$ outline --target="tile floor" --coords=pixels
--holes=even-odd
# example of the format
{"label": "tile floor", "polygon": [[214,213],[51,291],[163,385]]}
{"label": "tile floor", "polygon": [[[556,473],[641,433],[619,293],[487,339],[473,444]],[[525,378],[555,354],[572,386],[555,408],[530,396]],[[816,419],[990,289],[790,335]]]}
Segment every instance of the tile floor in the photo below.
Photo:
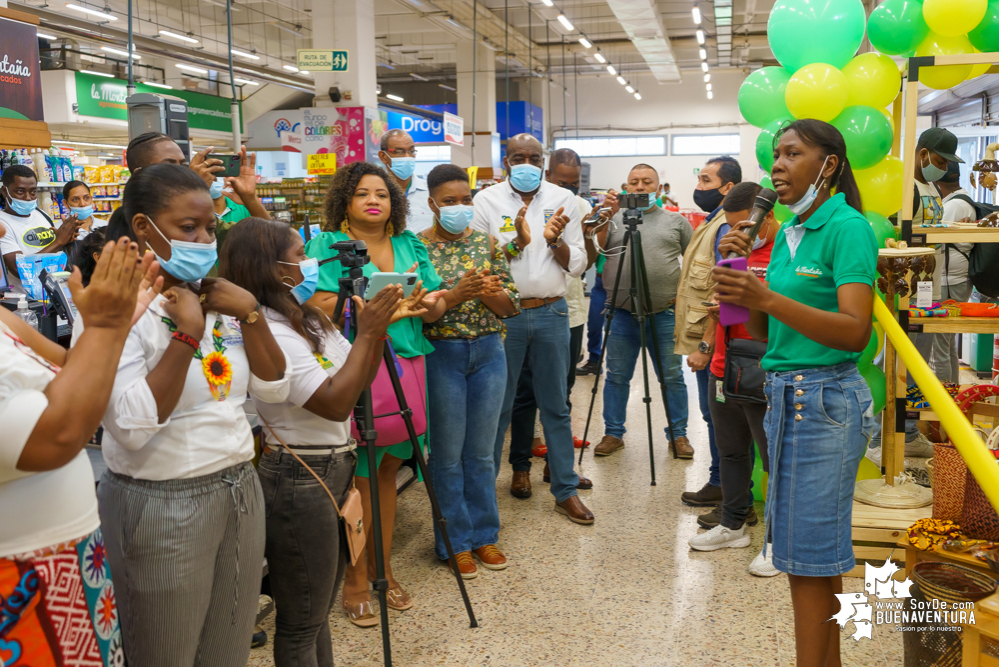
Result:
{"label": "tile floor", "polygon": [[[681,491],[698,489],[707,481],[709,460],[705,427],[697,407],[696,378],[686,375],[691,411],[689,437],[697,452],[691,463],[669,459],[663,431],[665,420],[657,386],[653,384],[653,420],[657,485],[651,487],[640,370],[629,405],[627,447],[612,456],[595,460],[589,452],[584,456],[583,473],[594,481],[594,490],[579,492],[597,518],[594,526],[577,526],[553,511],[553,499],[541,479],[540,463],[533,471],[534,496],[522,501],[509,495],[510,468],[504,464],[497,485],[503,527],[499,544],[510,560],[509,568],[499,573],[480,569],[480,576],[466,583],[479,627],[471,630],[454,578],[433,554],[431,509],[423,485],[413,485],[400,498],[393,558],[396,576],[413,596],[417,605],[405,612],[390,611],[393,664],[416,667],[433,665],[509,667],[586,665],[594,667],[795,666],[791,603],[785,575],[770,579],[753,578],[745,569],[762,546],[763,524],[750,529],[753,539],[751,548],[705,553],[691,552],[686,540],[699,531],[695,519],[705,509],[686,507],[678,500]],[[360,629],[350,624],[338,606],[330,617],[334,655],[338,665],[373,667],[382,664],[380,628]],[[902,637],[885,627],[875,627],[873,640],[853,641],[851,623],[841,635],[843,664],[848,667],[902,666]],[[574,391],[574,432],[581,437],[594,380],[580,377]],[[273,665],[271,643],[251,653],[249,666]],[[589,439],[596,444],[602,434],[601,401],[598,395]],[[863,579],[846,579],[845,591],[863,591]],[[273,636],[273,613],[263,626]]]}

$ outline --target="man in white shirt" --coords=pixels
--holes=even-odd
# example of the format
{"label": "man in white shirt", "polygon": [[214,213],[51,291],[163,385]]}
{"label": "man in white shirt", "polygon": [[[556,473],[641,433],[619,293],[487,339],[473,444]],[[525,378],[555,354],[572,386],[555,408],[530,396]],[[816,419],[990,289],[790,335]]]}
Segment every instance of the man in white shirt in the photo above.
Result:
{"label": "man in white shirt", "polygon": [[414,176],[417,154],[414,141],[408,133],[400,129],[392,129],[383,135],[380,142],[379,158],[401,189],[405,192],[409,205],[407,217],[407,228],[415,233],[431,227],[434,221],[434,215],[429,206],[429,192],[424,178]]}
{"label": "man in white shirt", "polygon": [[0,254],[3,258],[11,288],[14,292],[24,293],[16,265],[16,256],[20,254],[27,255],[62,252],[69,244],[76,240],[80,222],[75,218],[56,229],[51,219],[37,208],[37,178],[33,170],[24,165],[14,165],[4,169],[0,191],[3,201],[0,222],[8,231],[0,240]]}
{"label": "man in white shirt", "polygon": [[529,364],[548,450],[552,494],[556,501],[555,509],[576,523],[593,524],[593,515],[577,496],[578,477],[573,468],[573,444],[567,398],[567,378],[571,362],[568,308],[565,300],[567,277],[580,277],[587,265],[579,208],[572,192],[543,180],[544,159],[540,142],[529,134],[519,134],[509,139],[504,163],[510,179],[477,193],[474,202],[473,228],[496,237],[510,262],[512,275],[521,294],[521,314],[506,320],[507,332],[505,343],[508,370],[507,383],[497,434],[495,459],[497,475],[500,468],[504,437],[510,422],[514,398],[523,366]]}

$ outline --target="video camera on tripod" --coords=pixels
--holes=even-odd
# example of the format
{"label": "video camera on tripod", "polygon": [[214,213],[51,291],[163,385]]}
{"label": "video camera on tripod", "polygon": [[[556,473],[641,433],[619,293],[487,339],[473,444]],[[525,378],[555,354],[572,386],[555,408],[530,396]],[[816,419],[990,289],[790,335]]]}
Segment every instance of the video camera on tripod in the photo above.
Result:
{"label": "video camera on tripod", "polygon": [[328,249],[339,252],[334,256],[322,260],[317,263],[321,266],[330,262],[339,261],[342,267],[348,269],[348,276],[342,277],[338,280],[340,298],[337,301],[333,317],[333,322],[338,322],[344,307],[349,299],[341,298],[345,295],[364,295],[367,285],[367,279],[363,274],[363,267],[371,261],[365,242],[360,240],[348,240],[333,243]]}
{"label": "video camera on tripod", "polygon": [[649,207],[649,193],[620,193],[617,197],[620,209],[643,211]]}

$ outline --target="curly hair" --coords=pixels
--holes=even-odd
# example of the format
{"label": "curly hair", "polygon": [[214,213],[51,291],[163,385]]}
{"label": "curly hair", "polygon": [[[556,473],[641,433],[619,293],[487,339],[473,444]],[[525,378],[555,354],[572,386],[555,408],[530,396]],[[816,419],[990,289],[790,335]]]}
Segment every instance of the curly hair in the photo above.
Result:
{"label": "curly hair", "polygon": [[405,230],[408,211],[408,201],[405,194],[383,168],[362,161],[352,163],[336,171],[325,197],[323,231],[347,231],[347,209],[362,177],[372,175],[380,177],[389,191],[390,199],[390,215],[386,225],[386,231],[391,236],[397,236]]}

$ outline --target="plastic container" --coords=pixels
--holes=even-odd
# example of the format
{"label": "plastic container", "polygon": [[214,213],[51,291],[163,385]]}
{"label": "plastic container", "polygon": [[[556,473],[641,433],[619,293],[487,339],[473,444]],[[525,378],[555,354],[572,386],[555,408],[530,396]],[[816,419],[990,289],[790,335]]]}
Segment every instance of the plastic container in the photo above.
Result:
{"label": "plastic container", "polygon": [[30,309],[25,296],[21,295],[17,305],[16,315],[30,326],[37,330],[39,329],[39,325],[37,315]]}

